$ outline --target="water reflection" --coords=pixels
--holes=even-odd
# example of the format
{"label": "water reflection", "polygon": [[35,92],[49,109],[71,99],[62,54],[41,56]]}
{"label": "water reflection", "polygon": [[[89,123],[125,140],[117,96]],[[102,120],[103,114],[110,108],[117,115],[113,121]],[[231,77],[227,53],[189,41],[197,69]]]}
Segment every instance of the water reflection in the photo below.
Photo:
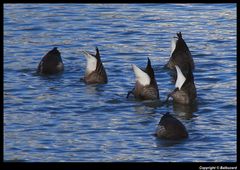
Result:
{"label": "water reflection", "polygon": [[52,75],[49,75],[39,74],[35,72],[36,73],[32,73],[33,76],[38,76],[40,79],[49,81],[60,80],[63,76],[63,72]]}
{"label": "water reflection", "polygon": [[161,139],[156,137],[155,141],[156,143],[156,147],[169,147],[174,146],[178,144],[184,143],[187,139],[181,140],[171,140]]}
{"label": "water reflection", "polygon": [[142,102],[142,103],[144,103],[142,104],[148,107],[154,108],[161,107],[165,104],[159,100],[147,100]]}
{"label": "water reflection", "polygon": [[155,114],[156,112],[154,108],[143,105],[140,103],[139,104],[134,106],[135,113],[140,114]]}
{"label": "water reflection", "polygon": [[173,102],[173,112],[177,113],[179,116],[185,119],[190,119],[194,117],[196,117],[193,113],[198,111],[198,106],[197,102],[194,103],[190,105],[186,105],[180,104]]}
{"label": "water reflection", "polygon": [[87,85],[85,86],[86,92],[86,93],[91,94],[95,94],[104,92],[104,85]]}

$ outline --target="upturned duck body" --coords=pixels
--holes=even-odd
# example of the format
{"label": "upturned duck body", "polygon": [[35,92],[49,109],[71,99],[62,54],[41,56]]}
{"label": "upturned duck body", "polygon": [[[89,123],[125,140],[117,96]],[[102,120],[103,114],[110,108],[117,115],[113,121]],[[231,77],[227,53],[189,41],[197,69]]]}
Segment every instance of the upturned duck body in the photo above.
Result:
{"label": "upturned duck body", "polygon": [[85,73],[85,77],[84,75],[83,79],[86,84],[106,84],[108,81],[107,75],[104,67],[101,60],[99,51],[97,47],[96,48],[96,54],[91,54],[85,51],[83,51],[83,53],[87,61]]}
{"label": "upturned duck body", "polygon": [[183,124],[177,119],[174,117],[168,112],[162,116],[158,125],[155,132],[155,135],[160,138],[172,140],[178,140],[186,138],[188,138],[188,134],[187,130]]}
{"label": "upturned duck body", "polygon": [[55,47],[47,53],[42,59],[39,64],[37,69],[37,73],[46,74],[55,74],[63,71],[64,69],[64,65],[62,61],[61,54],[58,50],[57,47]]}
{"label": "upturned duck body", "polygon": [[157,82],[156,82],[153,68],[152,68],[150,59],[148,57],[148,62],[146,67],[145,70],[143,70],[138,67],[134,64],[132,66],[133,70],[135,74],[136,80],[135,86],[133,90],[129,92],[127,98],[131,92],[132,93],[136,99],[145,100],[150,100],[159,99],[159,92]]}
{"label": "upturned duck body", "polygon": [[168,96],[167,101],[169,97],[171,97],[173,98],[173,102],[175,102],[183,104],[189,104],[195,102],[197,95],[196,89],[194,81],[194,77],[191,69],[189,65],[189,67],[187,73],[185,73],[186,75],[183,74],[181,70],[178,66],[179,65],[175,65],[176,70],[177,74],[177,80],[176,78],[175,88]]}
{"label": "upturned duck body", "polygon": [[177,37],[173,37],[171,45],[171,49],[170,58],[166,66],[167,67],[171,69],[175,69],[175,65],[178,65],[181,69],[183,72],[187,71],[188,67],[188,65],[190,65],[192,70],[196,69],[195,68],[194,60],[193,59],[190,51],[187,45],[182,37],[182,35],[180,31],[178,34],[177,32]]}

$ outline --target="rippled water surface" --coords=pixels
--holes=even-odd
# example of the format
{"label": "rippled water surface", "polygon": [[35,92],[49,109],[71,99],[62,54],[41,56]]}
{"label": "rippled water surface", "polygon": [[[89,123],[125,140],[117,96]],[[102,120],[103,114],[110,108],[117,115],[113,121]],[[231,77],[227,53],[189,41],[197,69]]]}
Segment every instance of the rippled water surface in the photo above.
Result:
{"label": "rippled water surface", "polygon": [[[231,4],[4,4],[4,160],[9,161],[116,161],[181,162],[211,161],[218,162],[226,161],[232,162],[236,161],[236,24],[236,4]],[[194,73],[198,97],[197,105],[190,107],[179,106],[171,104],[163,105],[159,102],[144,101],[136,101],[132,98],[126,99],[127,92],[133,88],[135,78],[130,64],[135,64],[143,68],[147,65],[147,56],[151,59],[159,89],[161,101],[166,99],[167,94],[174,88],[168,70],[163,68],[169,59],[171,38],[180,30],[194,58],[196,69]],[[86,85],[79,80],[84,75],[86,61],[81,51],[85,50],[94,52],[97,45],[110,82],[105,85]],[[185,140],[176,142],[159,139],[153,135],[157,124],[165,111],[169,111],[183,123],[189,131],[189,138]],[[35,74],[36,69],[42,57],[54,47],[59,47],[65,66],[64,74],[53,76],[40,76]]]}

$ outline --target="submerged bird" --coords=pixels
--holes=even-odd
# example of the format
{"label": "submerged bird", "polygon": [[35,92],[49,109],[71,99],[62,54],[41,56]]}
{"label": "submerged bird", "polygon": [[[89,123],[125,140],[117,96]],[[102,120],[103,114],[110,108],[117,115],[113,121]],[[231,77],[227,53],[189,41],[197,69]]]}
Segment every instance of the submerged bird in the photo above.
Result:
{"label": "submerged bird", "polygon": [[172,140],[178,140],[186,138],[188,138],[188,133],[185,127],[179,120],[174,117],[168,112],[164,114],[160,120],[160,121],[156,129],[155,134],[157,137]]}
{"label": "submerged bird", "polygon": [[55,47],[45,55],[40,62],[37,69],[37,73],[46,74],[53,74],[58,73],[64,70],[64,66],[62,61],[61,54],[57,49],[57,47]]}
{"label": "submerged bird", "polygon": [[86,84],[106,84],[108,81],[107,75],[104,67],[101,60],[99,51],[97,47],[96,48],[96,55],[88,53],[89,52],[83,51],[83,53],[87,61],[86,69],[85,71],[85,75],[83,79]]}
{"label": "submerged bird", "polygon": [[154,71],[151,65],[151,62],[149,58],[148,57],[148,62],[146,67],[144,71],[139,68],[134,64],[132,66],[133,70],[135,74],[136,80],[135,86],[133,90],[128,92],[127,98],[131,93],[133,94],[135,98],[142,100],[150,100],[159,99],[159,92],[156,80],[155,79]]}
{"label": "submerged bird", "polygon": [[190,65],[192,70],[194,70],[195,66],[191,53],[187,45],[182,37],[182,35],[180,31],[178,34],[177,32],[177,37],[173,37],[171,45],[171,51],[170,58],[167,64],[166,63],[166,67],[171,68],[169,69],[174,69],[176,64],[177,65],[178,65],[184,73],[186,71],[187,71],[189,63]]}
{"label": "submerged bird", "polygon": [[189,65],[188,70],[185,77],[181,70],[178,66],[179,65],[175,65],[175,66],[177,73],[177,77],[175,85],[175,90],[172,91],[168,96],[166,101],[171,97],[173,98],[173,102],[175,102],[183,104],[189,104],[194,102],[197,96],[196,88],[194,82],[194,77],[191,69]]}

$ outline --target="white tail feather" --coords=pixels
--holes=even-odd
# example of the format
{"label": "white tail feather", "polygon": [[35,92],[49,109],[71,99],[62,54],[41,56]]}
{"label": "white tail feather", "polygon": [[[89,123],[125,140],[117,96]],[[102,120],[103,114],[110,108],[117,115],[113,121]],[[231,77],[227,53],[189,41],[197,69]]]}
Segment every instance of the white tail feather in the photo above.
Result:
{"label": "white tail feather", "polygon": [[150,78],[147,73],[146,73],[139,68],[134,64],[132,65],[133,69],[134,72],[136,77],[136,81],[138,81],[141,85],[145,86],[150,84]]}
{"label": "white tail feather", "polygon": [[180,88],[178,89],[180,90],[186,79],[183,74],[179,67],[176,65],[175,65],[177,72],[177,78],[175,86],[176,88]]}
{"label": "white tail feather", "polygon": [[93,56],[87,52],[85,51],[83,51],[83,53],[87,61],[87,63],[85,73],[87,75],[91,73],[96,70],[97,64],[97,59]]}
{"label": "white tail feather", "polygon": [[178,38],[177,37],[173,37],[171,41],[171,50],[170,57],[171,57],[176,47],[176,45]]}

